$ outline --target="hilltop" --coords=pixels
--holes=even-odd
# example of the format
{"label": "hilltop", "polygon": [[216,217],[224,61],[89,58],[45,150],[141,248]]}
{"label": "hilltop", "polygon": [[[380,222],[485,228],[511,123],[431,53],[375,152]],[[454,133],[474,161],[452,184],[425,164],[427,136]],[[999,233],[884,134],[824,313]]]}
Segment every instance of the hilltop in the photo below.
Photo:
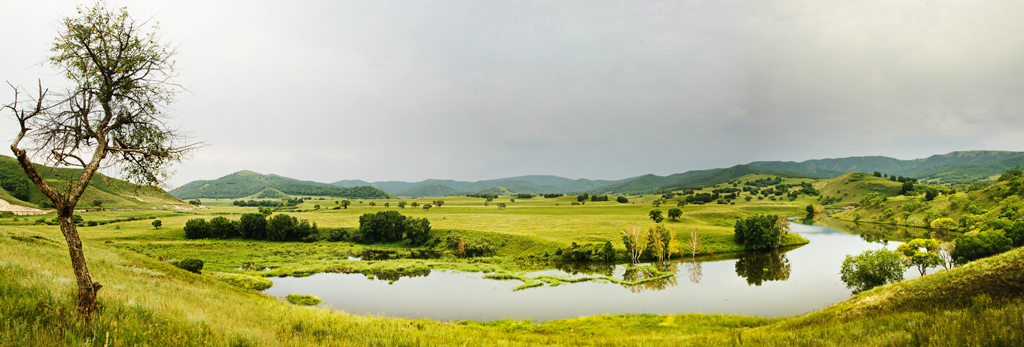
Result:
{"label": "hilltop", "polygon": [[213,180],[191,182],[179,188],[171,190],[171,194],[181,199],[211,198],[228,199],[237,199],[249,197],[260,198],[282,198],[281,194],[296,195],[323,196],[361,198],[386,198],[389,194],[379,189],[367,186],[348,188],[310,181],[303,181],[275,175],[267,175],[245,170],[241,171]]}

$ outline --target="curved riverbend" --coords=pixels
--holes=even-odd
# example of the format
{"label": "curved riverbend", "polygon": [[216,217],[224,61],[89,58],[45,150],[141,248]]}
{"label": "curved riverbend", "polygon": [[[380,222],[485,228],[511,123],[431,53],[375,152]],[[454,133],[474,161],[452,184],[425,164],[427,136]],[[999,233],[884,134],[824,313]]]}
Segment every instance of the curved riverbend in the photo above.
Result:
{"label": "curved riverbend", "polygon": [[[323,300],[323,305],[354,313],[366,313],[397,317],[485,321],[504,319],[536,319],[540,321],[604,314],[720,313],[756,316],[789,316],[816,310],[851,296],[838,274],[845,255],[881,248],[895,249],[899,242],[871,243],[859,236],[824,226],[792,223],[790,230],[810,240],[810,244],[784,252],[744,254],[737,259],[697,262],[673,261],[661,267],[676,274],[671,278],[635,286],[626,286],[605,281],[592,281],[552,286],[548,285],[513,291],[524,283],[516,280],[504,281],[484,279],[482,273],[456,273],[433,270],[428,276],[405,278],[392,282],[368,279],[360,274],[323,273],[301,278],[272,278],[274,285],[264,293],[281,297],[291,294],[311,294]],[[657,274],[623,265],[606,268],[614,278],[632,281]],[[531,277],[550,275],[561,277],[601,276],[601,274],[570,274],[557,269],[524,274]],[[916,270],[907,270],[906,278],[918,277]]]}

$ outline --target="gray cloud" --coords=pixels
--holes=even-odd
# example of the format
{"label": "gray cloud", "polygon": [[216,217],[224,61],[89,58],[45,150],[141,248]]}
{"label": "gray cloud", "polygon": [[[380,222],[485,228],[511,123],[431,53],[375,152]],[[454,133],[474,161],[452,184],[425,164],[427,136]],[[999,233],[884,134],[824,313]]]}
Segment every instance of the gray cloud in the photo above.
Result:
{"label": "gray cloud", "polygon": [[[172,108],[178,121],[194,138],[211,144],[179,167],[172,184],[217,177],[243,169],[313,180],[419,180],[429,178],[484,179],[526,174],[545,174],[606,179],[728,166],[755,160],[792,160],[859,155],[885,155],[908,159],[956,150],[985,149],[1022,150],[1024,96],[1024,35],[1023,8],[1012,0],[971,3],[944,1],[710,1],[664,2],[580,1],[575,2],[339,1],[274,2],[244,1],[158,3],[131,1],[124,3],[135,17],[158,19],[166,38],[180,44],[180,83],[190,88]],[[59,17],[73,13],[74,3],[61,1],[43,4],[13,3],[0,19],[0,29],[7,33],[5,47],[18,47],[0,56],[0,78],[27,85],[41,75],[46,83],[59,81],[49,69],[31,66],[44,59]],[[0,138],[14,137],[10,126],[0,127]]]}

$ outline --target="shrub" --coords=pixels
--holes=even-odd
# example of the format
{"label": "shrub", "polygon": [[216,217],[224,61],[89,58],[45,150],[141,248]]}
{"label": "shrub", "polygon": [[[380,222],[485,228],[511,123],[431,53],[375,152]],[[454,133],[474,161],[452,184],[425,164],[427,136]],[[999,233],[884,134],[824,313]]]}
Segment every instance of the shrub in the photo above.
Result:
{"label": "shrub", "polygon": [[276,214],[267,223],[267,239],[277,241],[315,241],[317,234],[317,228],[315,223],[311,224],[308,220],[298,220],[297,218],[283,214]]}
{"label": "shrub", "polygon": [[[160,228],[162,225],[162,221],[160,220],[154,220],[152,223],[152,224],[154,227],[155,228]],[[92,223],[94,222],[89,222]]]}
{"label": "shrub", "polygon": [[173,266],[198,274],[202,273],[199,271],[203,268],[204,264],[202,260],[191,258],[184,259],[172,262]]}
{"label": "shrub", "polygon": [[1005,252],[1012,248],[1012,240],[1005,236],[1004,232],[1000,230],[991,230],[972,235],[964,235],[959,237],[956,241],[956,247],[950,256],[957,265],[962,265],[974,260]]}
{"label": "shrub", "polygon": [[734,239],[736,243],[744,245],[747,248],[755,250],[763,249],[778,248],[782,241],[788,233],[788,222],[784,216],[772,215],[756,215],[737,221],[734,227]]}
{"label": "shrub", "polygon": [[96,221],[88,221],[86,224],[91,227],[92,226],[97,226],[98,224],[98,222]]}
{"label": "shrub", "polygon": [[193,239],[210,238],[210,229],[209,224],[206,220],[201,218],[191,219],[186,222],[184,229],[185,233],[185,237],[188,239]]}
{"label": "shrub", "polygon": [[877,286],[892,282],[897,282],[903,280],[903,274],[905,267],[898,252],[881,249],[874,251],[868,250],[857,256],[846,255],[840,271],[842,281],[856,293],[870,289]]}
{"label": "shrub", "polygon": [[214,238],[229,238],[238,236],[238,229],[237,222],[232,221],[223,216],[219,216],[209,220],[209,237]]}
{"label": "shrub", "polygon": [[260,240],[266,238],[267,221],[265,215],[260,213],[247,213],[240,216],[239,225],[238,229],[240,234],[243,238],[247,238]]}
{"label": "shrub", "polygon": [[318,298],[310,295],[305,295],[291,294],[286,297],[288,302],[295,305],[310,306],[318,305],[322,301]]}

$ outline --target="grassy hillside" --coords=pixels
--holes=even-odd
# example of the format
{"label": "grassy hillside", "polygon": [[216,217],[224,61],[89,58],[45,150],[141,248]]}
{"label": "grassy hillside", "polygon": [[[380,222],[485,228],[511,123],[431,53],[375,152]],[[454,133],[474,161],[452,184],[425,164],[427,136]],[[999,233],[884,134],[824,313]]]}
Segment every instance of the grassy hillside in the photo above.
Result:
{"label": "grassy hillside", "polygon": [[[941,188],[943,193],[928,202],[923,195],[909,196],[893,196],[884,199],[878,198],[871,201],[863,201],[859,207],[853,210],[833,215],[838,219],[853,221],[922,227],[929,227],[931,222],[938,218],[950,218],[959,223],[959,232],[966,232],[975,229],[988,229],[988,221],[1003,218],[1011,221],[1024,215],[1022,196],[1012,190],[1008,180],[989,185],[981,184],[969,186],[960,186],[952,188]],[[962,221],[963,216],[969,217]]]}
{"label": "grassy hillside", "polygon": [[[99,200],[104,208],[138,209],[163,208],[174,206],[183,206],[187,205],[161,189],[154,187],[139,186],[117,179],[108,177],[100,173],[96,173],[91,179],[87,188],[81,198],[78,208],[82,209],[91,208],[93,202]],[[38,170],[51,187],[58,187],[65,186],[69,180],[75,180],[81,171],[75,169],[53,168],[37,165]],[[0,198],[5,200],[12,204],[33,207],[44,197],[34,184],[28,183],[29,201],[23,201],[15,199],[0,188]],[[18,174],[27,179],[16,159],[5,156],[0,156],[0,166]]]}
{"label": "grassy hillside", "polygon": [[771,346],[872,345],[932,345],[936,346],[1017,345],[1024,337],[1024,249],[1018,249],[947,271],[866,291],[828,308],[797,317],[765,318],[724,315],[605,315],[534,323],[508,320],[485,323],[375,317],[290,305],[279,299],[229,285],[216,273],[193,274],[131,251],[109,248],[103,243],[87,242],[85,250],[95,279],[105,285],[99,292],[101,309],[92,330],[76,324],[73,296],[74,286],[65,248],[54,228],[4,227],[0,236],[0,305],[0,345],[65,345],[116,346],[139,345],[267,346],[466,345],[532,346],[537,345],[625,346],[732,345]]}
{"label": "grassy hillside", "polygon": [[1024,153],[1005,151],[960,151],[939,155],[934,155],[927,158],[904,160],[881,156],[868,156],[809,160],[797,163],[793,162],[754,162],[749,165],[778,170],[787,170],[822,177],[834,177],[846,172],[864,172],[869,173],[877,171],[892,175],[911,177],[935,183],[961,184],[975,182],[1020,166],[1024,163]]}
{"label": "grassy hillside", "polygon": [[252,196],[269,187],[289,195],[325,196],[363,198],[384,198],[389,195],[382,190],[371,187],[357,187],[347,188],[316,182],[302,181],[274,175],[266,175],[248,171],[241,171],[210,181],[206,181],[200,184],[194,182],[170,191],[175,196],[182,199],[211,198],[219,198],[234,199]]}
{"label": "grassy hillside", "polygon": [[591,190],[591,194],[623,194],[646,193],[669,190],[676,190],[684,188],[713,186],[734,180],[749,175],[768,175],[795,178],[814,178],[807,175],[790,172],[771,170],[748,165],[738,165],[728,168],[701,170],[696,170],[662,177],[651,174],[597,189]]}

